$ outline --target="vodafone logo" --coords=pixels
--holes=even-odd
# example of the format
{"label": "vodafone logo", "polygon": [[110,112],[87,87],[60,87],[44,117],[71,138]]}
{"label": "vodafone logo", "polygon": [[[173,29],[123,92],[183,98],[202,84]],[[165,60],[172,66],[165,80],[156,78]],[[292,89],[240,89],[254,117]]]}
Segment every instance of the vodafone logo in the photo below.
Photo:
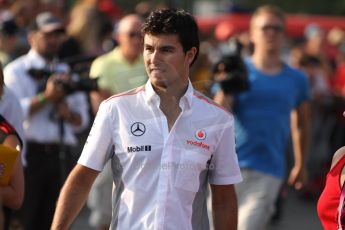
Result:
{"label": "vodafone logo", "polygon": [[196,130],[195,137],[199,140],[204,140],[206,137],[206,132],[203,130],[198,130],[197,132]]}
{"label": "vodafone logo", "polygon": [[202,148],[208,150],[210,150],[210,146],[209,145],[202,142],[200,141],[188,140],[185,142],[189,145],[190,145]]}

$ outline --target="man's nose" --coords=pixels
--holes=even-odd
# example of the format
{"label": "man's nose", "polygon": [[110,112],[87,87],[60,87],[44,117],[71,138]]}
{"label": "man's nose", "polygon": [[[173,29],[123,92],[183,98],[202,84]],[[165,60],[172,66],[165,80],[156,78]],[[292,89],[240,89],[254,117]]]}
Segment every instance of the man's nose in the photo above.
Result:
{"label": "man's nose", "polygon": [[153,53],[152,51],[151,58],[151,63],[158,63],[160,60],[160,55],[158,51],[156,49]]}

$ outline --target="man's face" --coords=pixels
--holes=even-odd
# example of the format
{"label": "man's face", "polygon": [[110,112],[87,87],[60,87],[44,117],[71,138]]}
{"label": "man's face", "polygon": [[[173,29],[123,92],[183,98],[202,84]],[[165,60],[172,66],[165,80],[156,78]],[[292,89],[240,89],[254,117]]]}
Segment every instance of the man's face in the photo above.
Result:
{"label": "man's face", "polygon": [[144,59],[146,70],[150,79],[151,83],[155,86],[166,88],[169,86],[176,84],[182,86],[186,85],[188,81],[189,73],[189,66],[195,56],[196,50],[194,47],[185,53],[179,40],[177,35],[154,35],[146,34],[144,37]]}
{"label": "man's face", "polygon": [[140,55],[142,51],[142,38],[140,28],[141,30],[141,24],[142,22],[137,20],[136,22],[135,20],[127,23],[127,27],[126,25],[121,32],[120,30],[118,36],[117,34],[117,39],[120,45],[122,50],[127,54],[131,56],[135,57]]}
{"label": "man's face", "polygon": [[284,25],[282,20],[276,16],[268,13],[264,13],[257,16],[253,20],[251,26],[251,41],[253,42],[255,49],[262,49],[266,51],[280,51],[284,40]]}
{"label": "man's face", "polygon": [[40,54],[44,57],[49,59],[55,57],[58,52],[63,40],[64,36],[64,34],[60,32],[55,31],[47,33],[39,32],[40,31],[36,32],[32,35],[32,42],[31,44],[38,52]]}

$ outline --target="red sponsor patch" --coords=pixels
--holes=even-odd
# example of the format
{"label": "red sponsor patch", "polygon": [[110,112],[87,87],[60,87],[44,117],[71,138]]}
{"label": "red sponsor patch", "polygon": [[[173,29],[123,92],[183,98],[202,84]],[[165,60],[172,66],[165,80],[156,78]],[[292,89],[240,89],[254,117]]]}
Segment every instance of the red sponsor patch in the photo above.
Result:
{"label": "red sponsor patch", "polygon": [[197,132],[196,130],[195,137],[199,140],[204,140],[206,137],[206,132],[203,130],[198,130]]}

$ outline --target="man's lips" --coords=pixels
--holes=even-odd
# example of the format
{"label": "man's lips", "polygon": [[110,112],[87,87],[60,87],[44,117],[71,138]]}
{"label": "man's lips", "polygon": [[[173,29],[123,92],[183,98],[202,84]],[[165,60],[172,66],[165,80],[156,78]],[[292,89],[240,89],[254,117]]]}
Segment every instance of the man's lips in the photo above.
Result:
{"label": "man's lips", "polygon": [[150,68],[150,72],[163,72],[163,69],[159,68]]}

